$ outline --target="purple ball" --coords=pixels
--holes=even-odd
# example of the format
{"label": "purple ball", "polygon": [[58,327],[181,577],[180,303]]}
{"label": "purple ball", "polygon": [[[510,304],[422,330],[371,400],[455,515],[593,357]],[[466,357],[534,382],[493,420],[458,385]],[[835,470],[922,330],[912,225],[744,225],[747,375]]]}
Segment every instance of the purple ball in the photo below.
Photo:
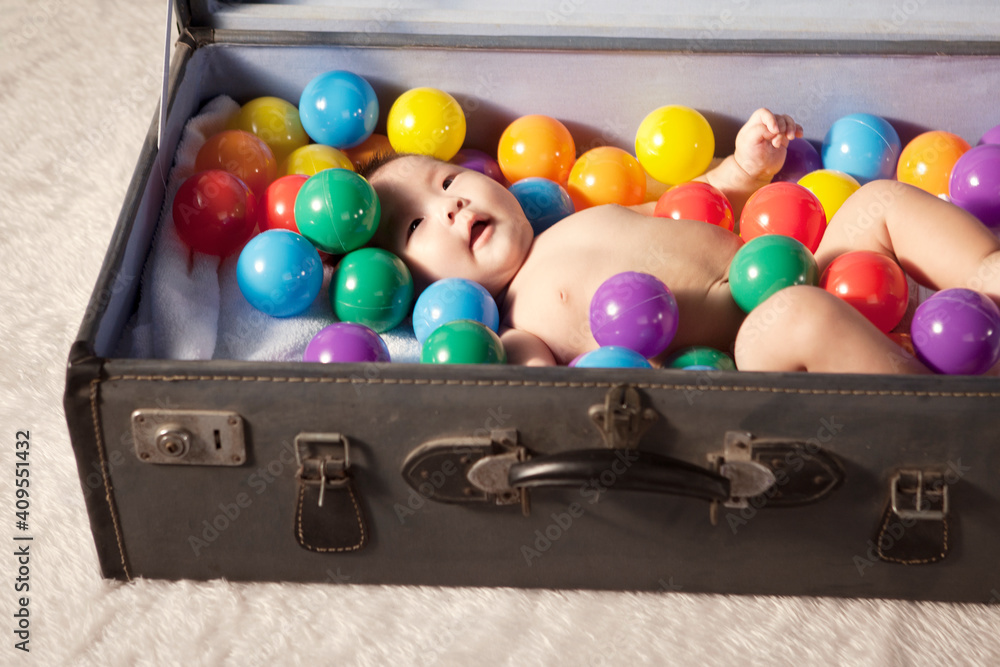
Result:
{"label": "purple ball", "polygon": [[922,362],[937,373],[979,375],[990,369],[1000,358],[1000,308],[988,297],[978,292],[962,288],[954,288],[940,291],[931,296],[916,309],[911,326],[911,338],[918,357]]}
{"label": "purple ball", "polygon": [[467,169],[473,170],[488,176],[505,187],[509,187],[510,184],[502,172],[498,162],[487,153],[475,149],[463,148],[452,158],[450,162]]}
{"label": "purple ball", "polygon": [[785,181],[797,182],[804,175],[823,168],[822,158],[816,148],[807,140],[803,138],[794,138],[789,142],[784,163],[781,169],[773,178],[772,182]]}
{"label": "purple ball", "polygon": [[990,144],[1000,144],[1000,125],[997,125],[992,128],[982,135],[977,144],[977,145]]}
{"label": "purple ball", "polygon": [[949,197],[952,202],[974,215],[985,225],[992,228],[1000,227],[1000,144],[984,144],[972,148],[961,156],[954,165],[949,183]]}
{"label": "purple ball", "polygon": [[325,327],[314,336],[305,349],[303,360],[307,362],[334,363],[390,362],[390,354],[384,341],[375,331],[361,324],[346,322],[338,322]]}
{"label": "purple ball", "polygon": [[613,276],[600,285],[591,300],[589,316],[591,330],[598,345],[624,347],[639,353],[646,358],[652,358],[667,348],[676,333],[678,322],[678,310],[674,296],[664,283],[652,275],[638,272],[623,272]]}

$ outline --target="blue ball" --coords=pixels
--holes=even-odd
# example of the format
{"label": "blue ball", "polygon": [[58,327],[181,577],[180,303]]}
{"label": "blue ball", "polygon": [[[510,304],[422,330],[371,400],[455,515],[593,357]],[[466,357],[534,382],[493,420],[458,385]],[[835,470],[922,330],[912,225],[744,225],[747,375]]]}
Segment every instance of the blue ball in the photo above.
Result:
{"label": "blue ball", "polygon": [[891,124],[881,117],[865,113],[856,113],[840,118],[832,124],[824,139],[821,152],[824,168],[842,171],[852,176],[863,184],[872,180],[895,178],[897,162],[901,151],[901,144],[898,134]]}
{"label": "blue ball", "polygon": [[640,354],[630,349],[618,346],[604,346],[578,357],[573,365],[578,368],[651,368],[649,362]]}
{"label": "blue ball", "polygon": [[373,133],[379,114],[379,105],[374,89],[364,78],[350,72],[335,69],[312,79],[305,87],[300,97],[299,106],[300,121],[307,134],[317,143],[332,146],[339,149],[357,146]]}
{"label": "blue ball", "polygon": [[575,212],[575,207],[567,191],[556,182],[542,177],[529,177],[518,181],[511,185],[509,189],[515,195],[532,227],[536,236],[564,218]]}
{"label": "blue ball", "polygon": [[434,330],[445,323],[457,320],[473,320],[483,324],[496,333],[499,328],[499,312],[495,301],[488,291],[476,282],[460,278],[446,278],[433,283],[419,296],[414,307],[412,322],[415,335],[421,346]]}
{"label": "blue ball", "polygon": [[255,308],[273,317],[285,317],[298,314],[308,309],[320,292],[323,280],[323,266],[317,249],[301,235],[284,229],[276,229],[262,232],[247,243],[240,254],[236,268],[238,286],[246,299]]}

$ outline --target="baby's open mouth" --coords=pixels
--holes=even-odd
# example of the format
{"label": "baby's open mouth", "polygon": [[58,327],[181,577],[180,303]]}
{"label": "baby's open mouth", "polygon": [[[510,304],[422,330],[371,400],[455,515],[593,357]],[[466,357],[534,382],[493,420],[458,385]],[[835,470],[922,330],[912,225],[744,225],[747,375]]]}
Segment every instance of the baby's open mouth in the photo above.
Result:
{"label": "baby's open mouth", "polygon": [[487,229],[490,224],[486,221],[476,221],[470,229],[470,248],[474,248],[481,237]]}

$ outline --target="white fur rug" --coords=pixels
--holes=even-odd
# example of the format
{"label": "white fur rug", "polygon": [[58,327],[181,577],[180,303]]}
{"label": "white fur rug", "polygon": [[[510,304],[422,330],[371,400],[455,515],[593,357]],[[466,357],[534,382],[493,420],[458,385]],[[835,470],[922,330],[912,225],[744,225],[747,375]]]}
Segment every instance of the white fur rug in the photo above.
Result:
{"label": "white fur rug", "polygon": [[[0,204],[0,276],[0,542],[0,664],[78,665],[309,665],[623,664],[730,665],[868,664],[883,665],[1000,664],[1000,605],[957,605],[795,598],[747,598],[670,593],[647,594],[323,585],[240,584],[143,581],[123,585],[101,579],[61,406],[66,355],[81,320],[157,98],[165,6],[160,0],[43,0],[31,2],[0,1]],[[16,593],[14,475],[16,430],[30,429],[30,530],[30,592]],[[30,654],[15,649],[15,613],[22,595],[30,597]]]}

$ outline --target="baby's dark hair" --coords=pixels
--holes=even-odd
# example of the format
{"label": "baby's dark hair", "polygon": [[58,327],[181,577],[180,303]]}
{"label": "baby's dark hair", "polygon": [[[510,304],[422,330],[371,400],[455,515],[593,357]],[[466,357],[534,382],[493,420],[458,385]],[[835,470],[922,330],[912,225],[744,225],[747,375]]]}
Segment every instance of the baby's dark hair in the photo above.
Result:
{"label": "baby's dark hair", "polygon": [[357,173],[370,182],[375,175],[384,167],[393,162],[401,158],[414,156],[417,154],[409,153],[402,153],[385,151],[377,153],[365,162],[357,165]]}

